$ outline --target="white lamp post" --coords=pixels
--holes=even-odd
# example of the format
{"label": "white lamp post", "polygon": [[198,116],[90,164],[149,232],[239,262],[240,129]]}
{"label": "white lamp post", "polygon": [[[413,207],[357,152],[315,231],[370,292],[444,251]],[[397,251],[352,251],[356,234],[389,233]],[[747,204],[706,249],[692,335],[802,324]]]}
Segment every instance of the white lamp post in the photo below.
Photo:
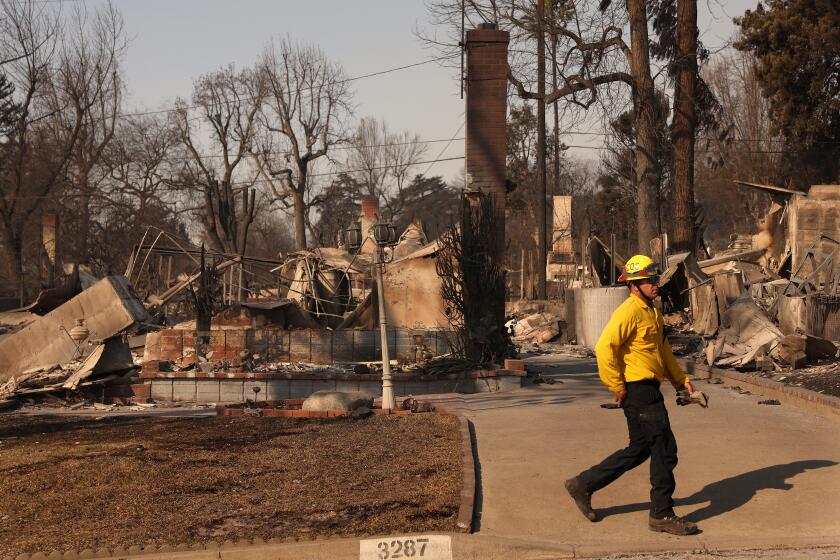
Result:
{"label": "white lamp post", "polygon": [[[383,270],[386,263],[384,248],[388,246],[394,246],[397,240],[395,227],[387,223],[377,223],[370,229],[377,246],[374,252],[374,261],[373,265],[377,291],[377,300],[381,345],[381,355],[383,368],[382,379],[382,409],[394,409],[396,405],[391,372],[387,332],[387,323],[384,299],[384,293]],[[352,250],[356,250],[363,244],[360,228],[353,226],[347,230],[347,245]]]}

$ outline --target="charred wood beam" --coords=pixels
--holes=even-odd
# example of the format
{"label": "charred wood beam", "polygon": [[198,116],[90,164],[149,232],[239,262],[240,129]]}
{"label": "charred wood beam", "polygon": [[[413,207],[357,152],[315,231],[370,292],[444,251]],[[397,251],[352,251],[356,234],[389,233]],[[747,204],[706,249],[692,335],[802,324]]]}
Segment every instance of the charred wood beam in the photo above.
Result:
{"label": "charred wood beam", "polygon": [[[197,249],[181,249],[157,247],[150,245],[135,245],[134,249],[135,253],[138,251],[147,251],[151,250],[152,253],[163,255],[200,255],[201,251]],[[273,259],[243,255],[242,256],[227,253],[211,251],[207,251],[207,254],[223,257],[227,259],[240,258],[242,263],[262,264],[276,266],[282,265],[284,261]]]}
{"label": "charred wood beam", "polygon": [[766,249],[756,249],[734,254],[710,259],[698,262],[699,268],[704,268],[733,261],[745,260],[749,260],[763,256],[766,252]]}

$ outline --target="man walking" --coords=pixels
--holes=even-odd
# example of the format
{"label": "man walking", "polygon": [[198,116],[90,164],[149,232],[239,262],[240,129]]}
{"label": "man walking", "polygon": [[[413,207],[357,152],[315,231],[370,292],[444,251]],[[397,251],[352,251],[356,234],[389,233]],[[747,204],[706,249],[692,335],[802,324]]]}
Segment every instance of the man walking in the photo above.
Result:
{"label": "man walking", "polygon": [[583,514],[591,521],[598,521],[598,516],[591,506],[591,495],[650,458],[651,506],[649,521],[649,529],[677,535],[689,535],[698,533],[697,525],[674,514],[672,497],[675,487],[673,471],[677,464],[677,448],[660,388],[661,382],[667,378],[677,390],[684,388],[693,393],[693,386],[676,362],[664,333],[664,321],[661,313],[652,303],[658,295],[659,268],[648,256],[636,255],[627,261],[619,280],[627,283],[631,293],[627,300],[616,309],[595,347],[600,379],[615,396],[615,401],[624,410],[629,432],[629,445],[606,458],[599,464],[566,481],[565,487]]}

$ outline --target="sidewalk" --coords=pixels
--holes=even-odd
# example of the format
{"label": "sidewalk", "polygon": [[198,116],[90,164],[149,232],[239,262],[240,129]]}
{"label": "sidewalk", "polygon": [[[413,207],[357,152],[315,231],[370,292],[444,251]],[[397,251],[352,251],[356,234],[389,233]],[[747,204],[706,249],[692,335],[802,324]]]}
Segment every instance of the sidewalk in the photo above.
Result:
{"label": "sidewalk", "polygon": [[539,356],[528,362],[559,382],[554,385],[539,385],[507,393],[467,395],[452,398],[474,425],[481,473],[481,494],[478,499],[479,518],[477,535],[572,546],[577,555],[696,549],[759,548],[840,544],[840,421],[813,416],[792,407],[757,405],[761,397],[739,393],[722,385],[696,384],[710,396],[710,409],[675,406],[671,386],[663,388],[680,450],[677,471],[676,511],[699,523],[703,533],[689,538],[652,533],[647,528],[649,482],[647,462],[594,496],[593,505],[605,519],[591,524],[580,515],[563,488],[563,481],[626,444],[626,425],[622,411],[601,409],[598,405],[612,397],[598,382],[594,362]]}

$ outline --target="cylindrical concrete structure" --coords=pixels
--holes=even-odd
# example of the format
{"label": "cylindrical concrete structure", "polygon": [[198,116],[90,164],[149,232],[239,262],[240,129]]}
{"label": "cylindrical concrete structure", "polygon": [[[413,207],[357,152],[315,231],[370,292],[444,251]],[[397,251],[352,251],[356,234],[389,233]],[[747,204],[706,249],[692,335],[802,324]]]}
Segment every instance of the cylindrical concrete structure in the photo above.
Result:
{"label": "cylindrical concrete structure", "polygon": [[624,286],[616,286],[616,287],[576,289],[574,297],[574,312],[575,330],[577,338],[577,343],[593,349],[615,309],[625,301],[629,295],[629,290]]}

